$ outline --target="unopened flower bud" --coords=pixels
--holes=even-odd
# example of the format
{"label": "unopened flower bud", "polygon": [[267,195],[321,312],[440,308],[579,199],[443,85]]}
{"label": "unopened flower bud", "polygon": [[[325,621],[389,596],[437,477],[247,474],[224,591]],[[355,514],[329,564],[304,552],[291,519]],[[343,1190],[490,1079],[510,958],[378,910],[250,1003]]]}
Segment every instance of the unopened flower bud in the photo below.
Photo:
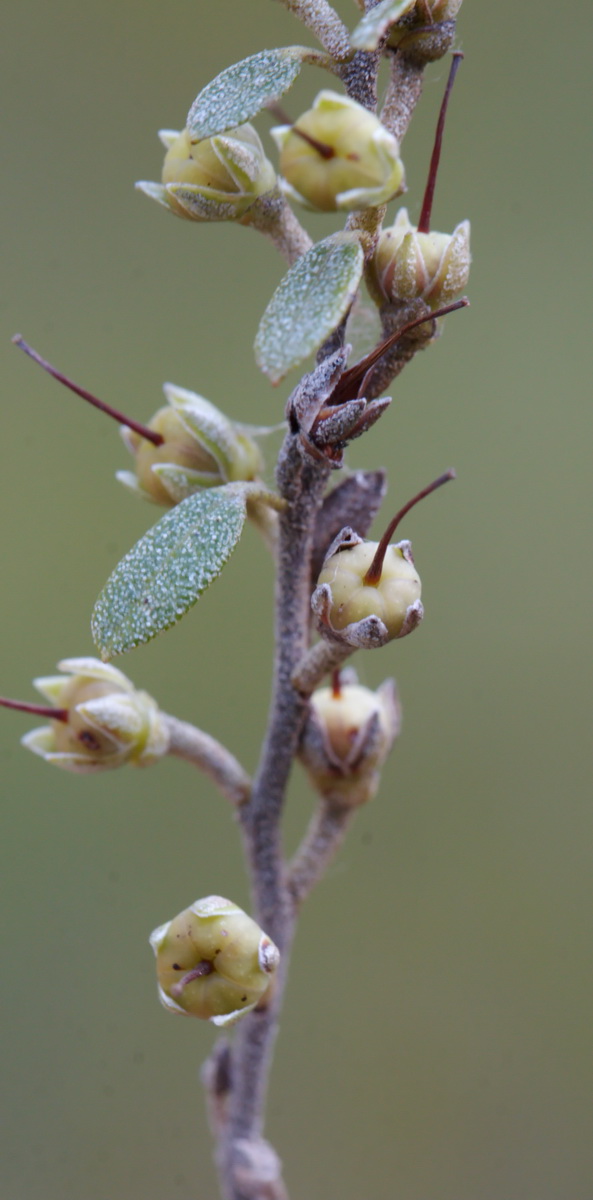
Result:
{"label": "unopened flower bud", "polygon": [[342,683],[338,677],[333,687],[317,689],[311,697],[311,709],[300,745],[300,757],[316,789],[324,796],[352,806],[367,802],[376,792],[380,777],[380,770],[387,757],[400,728],[400,712],[394,681],[388,680],[375,692],[354,682]]}
{"label": "unopened flower bud", "polygon": [[388,38],[388,46],[392,49],[401,48],[408,58],[417,61],[420,66],[444,56],[450,48],[455,36],[455,19],[461,6],[462,0],[418,0],[411,10],[407,10],[400,20],[391,26]]}
{"label": "unopened flower bud", "polygon": [[63,675],[34,679],[35,687],[61,715],[47,726],[35,729],[23,737],[21,743],[48,762],[76,773],[91,773],[120,766],[128,762],[141,766],[151,765],[167,752],[168,738],[164,723],[156,702],[145,692],[136,690],[130,680],[119,670],[92,657],[62,660],[57,666]]}
{"label": "unopened flower bud", "polygon": [[196,142],[192,141],[187,128],[180,132],[164,130],[159,135],[167,151],[163,166],[161,184],[141,182],[136,186],[179,216],[197,221],[242,219],[259,196],[274,189],[276,181],[274,169],[265,155],[258,134],[250,124],[244,124],[222,135]]}
{"label": "unopened flower bud", "polygon": [[470,225],[468,221],[461,222],[450,235],[433,231],[421,233],[411,223],[404,207],[399,212],[393,225],[381,233],[373,259],[372,266],[378,286],[388,302],[407,302],[420,298],[433,310],[448,304],[463,291],[468,281],[470,264]]}
{"label": "unopened flower bud", "polygon": [[147,426],[165,439],[157,446],[124,425],[121,430],[125,444],[135,458],[135,472],[119,471],[116,477],[133,491],[159,504],[173,505],[200,488],[220,486],[229,482],[254,480],[262,469],[262,459],[259,449],[244,427],[231,421],[211,403],[197,394],[167,383],[163,388],[170,406],[159,409]]}
{"label": "unopened flower bud", "polygon": [[229,1024],[254,1008],[267,991],[279,961],[279,952],[273,943],[247,914],[235,904],[219,896],[210,896],[196,902],[170,921],[154,930],[149,939],[156,957],[159,998],[168,1011],[210,1020],[217,1025]]}
{"label": "unopened flower bud", "polygon": [[374,114],[350,98],[325,89],[317,97],[311,110],[302,115],[293,126],[281,126],[270,130],[280,149],[281,186],[290,198],[312,210],[331,211],[360,209],[382,205],[404,190],[404,168],[399,155],[399,143]]}

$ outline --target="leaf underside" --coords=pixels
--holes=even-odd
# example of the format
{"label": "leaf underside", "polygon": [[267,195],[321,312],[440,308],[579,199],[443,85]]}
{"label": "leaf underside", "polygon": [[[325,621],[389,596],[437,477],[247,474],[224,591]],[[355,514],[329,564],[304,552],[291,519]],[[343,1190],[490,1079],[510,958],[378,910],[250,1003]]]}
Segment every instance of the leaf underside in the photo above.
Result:
{"label": "leaf underside", "polygon": [[317,350],[339,324],[351,305],[361,278],[363,266],[363,252],[356,234],[338,233],[318,243],[298,259],[281,282],[264,312],[255,341],[256,362],[273,383],[278,383],[291,369]]}
{"label": "leaf underside", "polygon": [[298,75],[305,60],[310,53],[305,47],[293,46],[262,51],[225,69],[201,91],[190,108],[187,119],[187,127],[192,138],[199,140],[211,137],[250,120],[267,104],[277,99],[286,92]]}
{"label": "leaf underside", "polygon": [[214,488],[191,495],[166,514],[128,553],[114,570],[97,600],[91,622],[92,635],[103,659],[107,660],[146,642],[178,621],[191,607],[221,571],[239,539],[246,516],[246,490],[233,485],[229,487]]}

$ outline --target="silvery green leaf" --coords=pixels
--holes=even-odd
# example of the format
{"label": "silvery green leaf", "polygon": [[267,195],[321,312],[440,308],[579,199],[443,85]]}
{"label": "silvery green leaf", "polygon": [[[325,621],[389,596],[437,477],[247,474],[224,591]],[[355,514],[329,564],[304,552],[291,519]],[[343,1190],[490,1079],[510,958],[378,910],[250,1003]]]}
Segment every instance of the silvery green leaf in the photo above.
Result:
{"label": "silvery green leaf", "polygon": [[318,349],[343,318],[353,301],[363,271],[363,252],[356,233],[337,233],[316,244],[294,263],[272,297],[261,320],[255,343],[256,362],[273,383],[278,383],[288,371]]}
{"label": "silvery green leaf", "polygon": [[248,121],[268,103],[276,100],[287,91],[300,72],[303,62],[315,59],[315,54],[305,47],[292,46],[283,48],[261,51],[225,69],[201,91],[190,108],[186,123],[192,139],[201,140],[223,132]]}
{"label": "silvery green leaf", "polygon": [[221,571],[238,541],[245,521],[247,487],[235,484],[211,489],[191,495],[166,514],[125,556],[112,573],[96,603],[91,624],[93,637],[104,661],[125,652],[149,640],[175,623],[183,616]]}
{"label": "silvery green leaf", "polygon": [[409,10],[414,7],[416,0],[381,0],[381,2],[367,12],[356,27],[351,36],[351,44],[354,49],[370,51],[377,49],[384,35],[391,25],[395,23]]}

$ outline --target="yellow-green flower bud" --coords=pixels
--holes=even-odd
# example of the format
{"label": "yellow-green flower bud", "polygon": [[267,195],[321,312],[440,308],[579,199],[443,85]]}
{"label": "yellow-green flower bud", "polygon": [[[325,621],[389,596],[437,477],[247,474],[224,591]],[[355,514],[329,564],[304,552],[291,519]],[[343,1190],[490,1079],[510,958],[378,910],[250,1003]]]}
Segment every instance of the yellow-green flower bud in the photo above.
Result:
{"label": "yellow-green flower bud", "polygon": [[410,222],[407,211],[404,207],[398,213],[393,226],[384,230],[380,235],[371,268],[381,292],[389,302],[407,302],[420,298],[434,310],[448,304],[463,291],[468,281],[470,264],[470,225],[468,221],[461,222],[450,235],[437,232],[419,232]]}
{"label": "yellow-green flower bud", "polygon": [[211,896],[197,901],[170,921],[154,930],[149,939],[156,957],[159,998],[168,1011],[210,1020],[217,1025],[230,1024],[255,1007],[262,999],[268,988],[279,961],[279,952],[274,944],[242,909],[220,896]]}
{"label": "yellow-green flower bud", "polygon": [[373,797],[379,784],[380,770],[400,729],[400,712],[394,681],[388,680],[375,692],[354,682],[343,683],[338,677],[333,687],[317,689],[311,697],[311,711],[301,740],[300,757],[317,791],[325,797],[353,806],[365,803]]}
{"label": "yellow-green flower bud", "polygon": [[135,458],[135,472],[119,471],[116,477],[128,487],[145,498],[164,505],[173,505],[200,488],[220,486],[229,482],[255,480],[263,467],[259,449],[245,427],[231,421],[211,403],[197,394],[167,383],[163,388],[170,406],[158,410],[147,427],[162,436],[163,442],[157,446],[126,426],[122,426],[121,431],[125,444]]}
{"label": "yellow-green flower bud", "polygon": [[163,130],[159,135],[167,151],[163,166],[161,184],[139,182],[137,187],[181,217],[198,221],[242,219],[259,196],[272,190],[277,182],[274,169],[265,155],[258,134],[250,124],[244,124],[221,135],[193,143],[187,128],[180,132]]}
{"label": "yellow-green flower bud", "polygon": [[290,198],[312,210],[331,211],[360,209],[382,205],[404,189],[404,168],[399,155],[399,143],[374,114],[350,98],[325,89],[317,97],[311,110],[302,115],[293,126],[281,126],[270,130],[280,149],[281,186]]}
{"label": "yellow-green flower bud", "polygon": [[388,547],[384,558],[381,576],[377,584],[366,584],[365,579],[378,549],[379,543],[361,541],[356,545],[339,551],[326,560],[318,580],[318,586],[329,585],[332,597],[329,615],[332,627],[339,631],[370,616],[377,616],[386,627],[390,640],[401,635],[410,608],[420,603],[421,583],[412,558],[410,543],[405,541]]}
{"label": "yellow-green flower bud", "polygon": [[57,666],[63,675],[34,679],[34,686],[60,714],[50,725],[33,730],[22,738],[22,744],[51,763],[76,773],[91,773],[120,766],[128,762],[138,766],[151,765],[167,752],[168,737],[162,716],[155,701],[145,692],[136,690],[130,680],[119,670],[92,657],[62,660]]}

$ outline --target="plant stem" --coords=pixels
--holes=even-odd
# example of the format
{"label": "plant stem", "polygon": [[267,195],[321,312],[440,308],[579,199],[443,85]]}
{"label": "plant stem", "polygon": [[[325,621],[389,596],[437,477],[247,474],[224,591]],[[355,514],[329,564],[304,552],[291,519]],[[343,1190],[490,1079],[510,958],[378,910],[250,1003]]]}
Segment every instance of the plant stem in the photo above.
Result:
{"label": "plant stem", "polygon": [[297,16],[315,35],[331,56],[338,61],[344,60],[352,53],[348,29],[343,23],[334,9],[326,0],[282,0],[286,8]]}
{"label": "plant stem", "polygon": [[243,804],[248,799],[251,789],[251,782],[249,777],[233,754],[214,738],[193,725],[166,714],[162,714],[165,722],[169,738],[169,753],[190,762],[209,776],[226,798],[234,805]]}
{"label": "plant stem", "polygon": [[279,516],[275,670],[269,722],[259,767],[254,780],[251,800],[239,810],[254,897],[256,919],[281,950],[281,966],[269,1005],[246,1016],[238,1028],[232,1058],[232,1090],[229,1099],[229,1122],[221,1151],[223,1180],[229,1200],[254,1200],[254,1193],[248,1196],[237,1181],[235,1167],[237,1141],[256,1139],[261,1135],[268,1071],[276,1033],[294,928],[294,908],[287,888],[280,836],[280,821],[287,783],[308,703],[293,687],[292,674],[308,645],[310,624],[310,562],[316,516],[329,473],[327,464],[305,457],[297,436],[288,434],[278,460],[277,485],[288,506]]}
{"label": "plant stem", "polygon": [[245,219],[245,224],[261,232],[271,240],[290,265],[313,245],[312,240],[287,202],[284,196],[277,189],[259,198],[250,210]]}
{"label": "plant stem", "polygon": [[390,67],[390,77],[381,114],[382,123],[401,142],[408,127],[416,105],[420,97],[423,84],[423,67],[413,63],[399,52],[392,57]]}
{"label": "plant stem", "polygon": [[302,842],[289,867],[288,886],[295,908],[299,908],[317,882],[321,879],[343,841],[356,811],[356,807],[327,798],[322,800],[313,815]]}

